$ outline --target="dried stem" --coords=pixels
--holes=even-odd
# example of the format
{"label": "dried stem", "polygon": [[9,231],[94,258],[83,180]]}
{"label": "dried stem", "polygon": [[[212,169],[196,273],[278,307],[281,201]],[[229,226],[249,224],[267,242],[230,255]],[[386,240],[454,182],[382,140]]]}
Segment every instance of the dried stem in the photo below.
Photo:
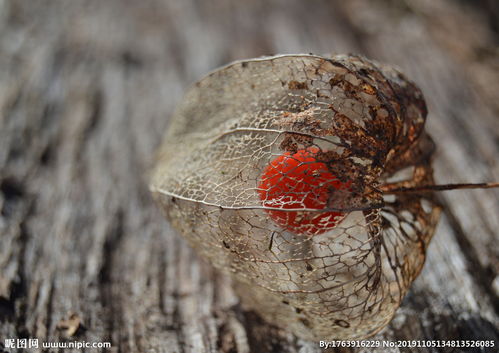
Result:
{"label": "dried stem", "polygon": [[454,190],[463,189],[480,189],[497,188],[499,187],[499,183],[495,182],[496,183],[473,183],[453,184],[431,185],[426,185],[414,187],[399,187],[391,189],[389,185],[385,185],[380,188],[383,193],[387,194],[410,193],[426,192],[439,191]]}

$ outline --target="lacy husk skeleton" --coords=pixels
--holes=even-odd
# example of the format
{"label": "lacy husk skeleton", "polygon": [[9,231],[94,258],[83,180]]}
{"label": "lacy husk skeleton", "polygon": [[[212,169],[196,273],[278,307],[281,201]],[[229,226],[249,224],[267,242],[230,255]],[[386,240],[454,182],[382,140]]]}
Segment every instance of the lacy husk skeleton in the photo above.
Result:
{"label": "lacy husk skeleton", "polygon": [[[231,275],[244,306],[258,312],[265,320],[307,339],[360,339],[374,334],[388,324],[424,263],[426,250],[439,218],[440,208],[430,192],[396,192],[433,184],[431,159],[435,146],[424,128],[427,111],[421,91],[395,69],[360,57],[339,55],[329,58],[310,55],[283,55],[233,63],[210,74],[199,82],[188,92],[172,118],[169,130],[160,149],[151,184],[151,190],[172,224],[198,252],[218,269]],[[290,199],[262,200],[265,168],[279,157],[296,155],[298,151],[314,151],[314,156],[340,183],[348,183],[348,188],[341,190],[328,188],[326,205],[319,209],[286,204]],[[269,215],[277,211],[297,217],[319,217],[327,212],[337,218],[329,228],[287,229]]]}

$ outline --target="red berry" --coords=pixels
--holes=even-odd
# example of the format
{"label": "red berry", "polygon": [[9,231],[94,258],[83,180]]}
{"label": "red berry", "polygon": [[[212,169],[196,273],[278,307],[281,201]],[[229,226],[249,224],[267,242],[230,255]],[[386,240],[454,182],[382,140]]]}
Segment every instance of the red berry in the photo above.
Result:
{"label": "red berry", "polygon": [[[264,207],[280,209],[293,209],[306,208],[319,210],[327,208],[332,189],[347,189],[351,183],[342,183],[330,172],[325,164],[316,160],[316,156],[319,151],[318,147],[310,147],[306,149],[300,149],[294,154],[287,152],[271,161],[264,170],[258,186],[258,192]],[[295,234],[316,235],[326,232],[334,228],[344,217],[344,213],[338,212],[290,211],[268,210],[270,217],[283,228]]]}

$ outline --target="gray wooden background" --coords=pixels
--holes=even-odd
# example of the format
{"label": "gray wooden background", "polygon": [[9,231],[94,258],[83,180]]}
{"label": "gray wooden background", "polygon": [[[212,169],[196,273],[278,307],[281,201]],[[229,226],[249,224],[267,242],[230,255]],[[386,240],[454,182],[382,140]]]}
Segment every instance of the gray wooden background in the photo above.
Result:
{"label": "gray wooden background", "polygon": [[[430,108],[428,128],[437,141],[436,176],[439,182],[474,182],[499,180],[499,14],[497,1],[404,0],[344,1],[114,0],[0,0],[0,345],[5,338],[38,338],[44,341],[112,341],[112,352],[231,352],[321,352],[317,342],[304,342],[261,321],[254,313],[243,311],[227,280],[202,263],[167,223],[148,195],[147,172],[173,109],[187,87],[206,72],[232,60],[279,53],[357,53],[397,65],[422,87]],[[426,265],[391,324],[375,339],[495,339],[499,345],[499,194],[498,190],[442,192],[446,209],[428,254]],[[404,351],[419,352],[454,351],[420,348]]]}

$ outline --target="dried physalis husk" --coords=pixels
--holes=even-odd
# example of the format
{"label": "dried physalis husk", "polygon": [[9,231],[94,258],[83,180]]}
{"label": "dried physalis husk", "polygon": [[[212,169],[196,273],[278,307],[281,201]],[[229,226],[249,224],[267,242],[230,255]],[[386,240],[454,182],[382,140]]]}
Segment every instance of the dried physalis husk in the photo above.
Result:
{"label": "dried physalis husk", "polygon": [[359,339],[372,335],[388,324],[423,265],[426,250],[441,212],[430,192],[392,193],[389,191],[434,184],[430,160],[435,146],[424,130],[426,107],[420,90],[395,69],[357,56],[340,55],[329,58],[310,55],[283,55],[236,62],[211,73],[189,90],[174,115],[160,151],[152,179],[151,190],[174,228],[180,232],[198,252],[218,269],[231,275],[244,305],[260,314],[267,321],[306,339]]}

